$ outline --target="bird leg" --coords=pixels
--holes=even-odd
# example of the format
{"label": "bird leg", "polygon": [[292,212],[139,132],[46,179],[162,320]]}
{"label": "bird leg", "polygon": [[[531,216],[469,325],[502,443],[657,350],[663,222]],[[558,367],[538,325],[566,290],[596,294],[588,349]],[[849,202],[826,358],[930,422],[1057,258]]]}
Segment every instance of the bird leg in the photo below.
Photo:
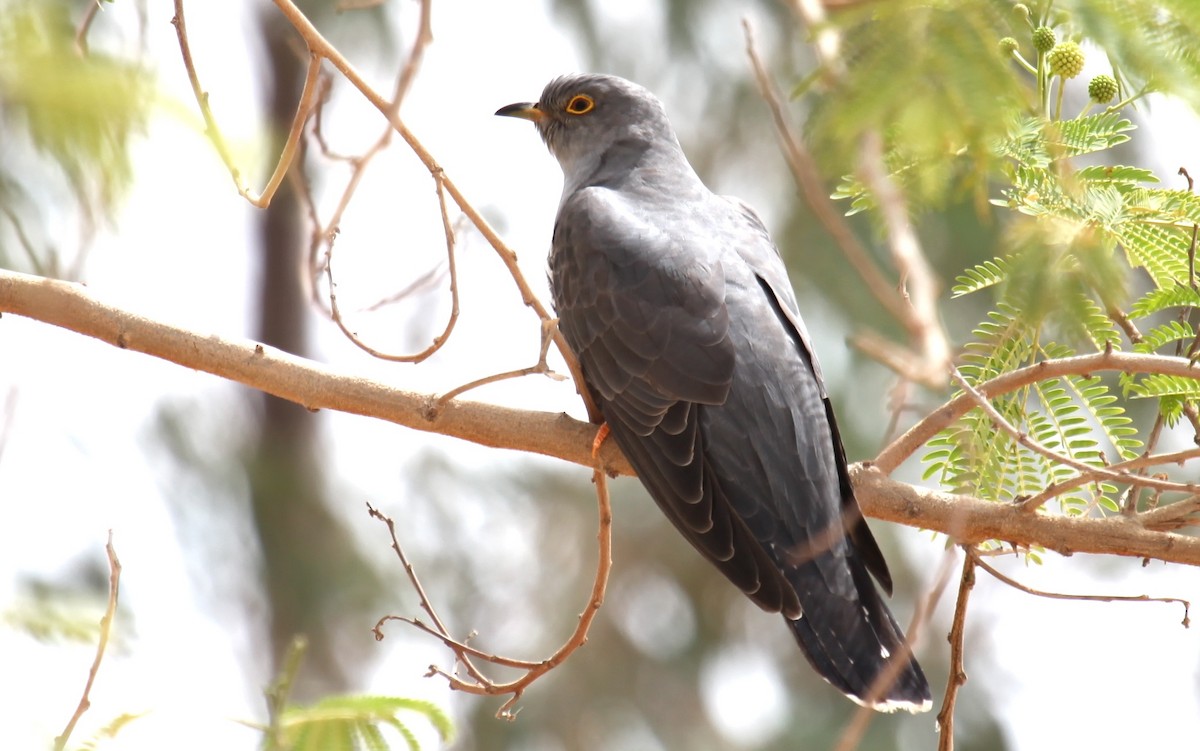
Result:
{"label": "bird leg", "polygon": [[600,451],[603,444],[610,434],[610,429],[606,422],[600,424],[594,439],[592,447],[592,457],[594,464],[600,465]]}

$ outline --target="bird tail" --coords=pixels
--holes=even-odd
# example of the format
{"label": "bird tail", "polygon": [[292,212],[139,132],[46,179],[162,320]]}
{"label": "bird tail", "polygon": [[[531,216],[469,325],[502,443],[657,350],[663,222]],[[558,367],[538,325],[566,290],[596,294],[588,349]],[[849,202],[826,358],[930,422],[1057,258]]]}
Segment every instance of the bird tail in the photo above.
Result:
{"label": "bird tail", "polygon": [[823,579],[817,568],[820,562],[812,560],[789,571],[789,579],[800,596],[803,614],[795,620],[786,618],[801,649],[816,671],[828,682],[858,704],[883,712],[893,712],[900,709],[915,713],[927,711],[931,706],[931,691],[927,680],[906,642],[902,631],[860,561],[853,557],[849,560],[858,597],[834,596],[827,590],[819,595],[805,596],[812,588],[812,584]]}

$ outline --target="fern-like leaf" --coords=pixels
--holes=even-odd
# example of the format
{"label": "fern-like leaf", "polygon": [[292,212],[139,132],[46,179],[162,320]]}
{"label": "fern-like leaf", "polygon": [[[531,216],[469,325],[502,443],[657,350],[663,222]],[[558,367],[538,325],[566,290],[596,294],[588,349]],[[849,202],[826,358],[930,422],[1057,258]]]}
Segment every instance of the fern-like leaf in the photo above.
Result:
{"label": "fern-like leaf", "polygon": [[1187,400],[1195,400],[1200,399],[1200,379],[1195,379],[1163,374],[1149,374],[1134,384],[1131,390],[1133,398],[1158,398],[1170,396],[1182,397]]}
{"label": "fern-like leaf", "polygon": [[1091,165],[1078,170],[1075,174],[1077,180],[1094,185],[1111,185],[1123,190],[1139,186],[1144,183],[1158,182],[1158,178],[1150,170],[1136,167],[1117,165]]}
{"label": "fern-like leaf", "polygon": [[1141,341],[1134,345],[1135,351],[1142,353],[1153,353],[1170,344],[1182,341],[1190,343],[1197,335],[1188,321],[1173,320],[1154,328],[1144,333]]}
{"label": "fern-like leaf", "polygon": [[957,283],[952,289],[952,297],[957,298],[1004,282],[1008,277],[1010,270],[1010,258],[1004,257],[998,257],[965,270],[956,279]]}
{"label": "fern-like leaf", "polygon": [[1158,288],[1165,288],[1187,280],[1188,269],[1187,255],[1191,242],[1191,233],[1175,227],[1168,227],[1137,221],[1129,221],[1114,229],[1114,235],[1124,248],[1131,266],[1144,267]]}
{"label": "fern-like leaf", "polygon": [[379,726],[386,725],[397,729],[411,751],[421,751],[416,737],[401,717],[406,713],[414,713],[430,723],[444,742],[453,736],[453,729],[448,716],[439,708],[430,702],[399,697],[377,696],[333,696],[321,700],[307,707],[291,707],[286,710],[281,721],[288,747],[296,751],[385,751],[389,746]]}
{"label": "fern-like leaf", "polygon": [[1129,312],[1129,318],[1134,319],[1140,319],[1171,308],[1182,307],[1200,307],[1200,292],[1188,286],[1180,284],[1171,284],[1165,287],[1152,290],[1134,303]]}
{"label": "fern-like leaf", "polygon": [[1051,156],[1056,160],[1109,149],[1126,142],[1130,139],[1128,132],[1136,128],[1132,122],[1116,113],[1103,113],[1095,115],[1048,124],[1046,137]]}

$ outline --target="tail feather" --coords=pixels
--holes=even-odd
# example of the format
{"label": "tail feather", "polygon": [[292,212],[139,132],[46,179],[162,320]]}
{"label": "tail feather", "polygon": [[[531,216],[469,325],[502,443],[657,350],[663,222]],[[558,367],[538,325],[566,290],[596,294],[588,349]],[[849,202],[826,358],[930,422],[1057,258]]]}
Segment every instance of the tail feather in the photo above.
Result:
{"label": "tail feather", "polygon": [[[850,559],[858,596],[840,596],[826,589],[813,561],[789,571],[789,578],[799,595],[804,612],[800,618],[788,622],[798,643],[813,668],[829,683],[857,703],[886,713],[901,709],[916,713],[928,710],[931,705],[931,693],[928,682],[921,669],[906,647],[902,631],[859,560]],[[902,666],[891,681],[883,677],[890,664],[903,659]]]}

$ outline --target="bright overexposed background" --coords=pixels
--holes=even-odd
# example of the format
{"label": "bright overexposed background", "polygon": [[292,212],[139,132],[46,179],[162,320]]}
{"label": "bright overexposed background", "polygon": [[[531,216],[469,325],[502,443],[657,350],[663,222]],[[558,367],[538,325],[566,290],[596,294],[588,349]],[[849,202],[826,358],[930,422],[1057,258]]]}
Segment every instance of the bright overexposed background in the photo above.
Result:
{"label": "bright overexposed background", "polygon": [[[98,568],[110,528],[123,565],[122,612],[132,614],[136,630],[123,632],[101,668],[77,740],[121,713],[148,713],[119,735],[119,749],[254,748],[257,734],[229,720],[264,718],[259,688],[268,678],[269,659],[250,650],[264,626],[221,610],[223,591],[244,599],[257,556],[249,543],[211,569],[197,571],[177,543],[177,524],[210,524],[213,537],[241,534],[236,526],[170,512],[201,493],[157,466],[151,428],[161,404],[225,403],[236,399],[236,386],[14,315],[0,320],[0,392],[13,399],[0,466],[0,611],[19,598],[22,578],[70,579],[75,572]],[[1179,625],[1183,610],[1176,605],[1080,603],[1034,598],[981,575],[970,605],[965,689],[988,697],[1010,748],[1186,748],[1200,737],[1200,637]],[[249,335],[248,293],[257,267],[248,256],[254,210],[236,196],[227,172],[205,139],[177,51],[169,2],[150,2],[147,39],[163,101],[136,146],[133,189],[92,251],[83,277],[91,294],[152,318],[227,336]],[[562,25],[543,5],[458,0],[435,4],[434,41],[403,111],[406,122],[474,204],[497,223],[542,300],[548,300],[543,261],[561,184],[557,167],[528,125],[491,116],[501,104],[536,99],[546,81],[583,65]],[[475,377],[534,363],[539,331],[489,246],[464,230],[459,255],[463,312],[450,347],[420,367],[379,363],[347,343],[331,324],[319,327],[318,358],[420,392],[437,392]],[[399,142],[376,161],[341,227],[337,248],[344,295],[370,301],[437,263],[444,251],[429,176]],[[553,461],[482,448],[353,416],[326,414],[322,452],[336,471],[349,523],[388,556],[381,530],[360,512],[365,499],[385,507],[405,491],[405,469],[434,452],[462,471],[486,476],[490,468],[563,468]],[[93,655],[91,645],[46,645],[18,629],[0,626],[0,749],[45,748],[75,707]],[[251,4],[188,3],[189,29],[205,89],[237,156],[251,162],[263,140],[253,70],[260,52],[242,36]],[[702,672],[704,707],[724,735],[712,747],[751,747],[776,735],[784,723],[789,678],[752,646],[737,644]],[[1054,591],[1200,598],[1200,574],[1178,567],[1121,560],[1090,562],[1048,554],[1044,566],[1002,565],[1031,586]],[[378,646],[360,690],[432,699],[459,716],[463,699],[422,674],[428,664],[447,662],[443,649],[398,629]],[[1156,102],[1149,123],[1158,174],[1171,175],[1180,164],[1200,166],[1195,119],[1180,105]],[[794,194],[780,164],[710,177],[714,189],[738,194],[759,207],[769,225]],[[583,416],[571,385],[534,377],[479,390],[472,398]],[[380,116],[343,86],[331,127],[343,152],[359,152],[381,132]],[[847,382],[844,334],[820,304],[801,301],[835,392]],[[901,550],[927,586],[942,557],[941,541],[907,528],[897,533]],[[705,32],[722,65],[745,65],[738,12],[733,8]],[[521,567],[537,565],[533,542],[508,531],[496,584],[519,591]],[[656,644],[663,649],[691,615],[665,584],[635,613],[640,620],[665,610],[673,615]],[[647,32],[642,2],[606,2],[601,23]],[[920,651],[944,657],[948,596]],[[238,423],[206,424],[201,410],[189,413],[205,441],[240,435]],[[104,6],[102,22],[135,27],[136,13],[122,3]],[[624,748],[661,748],[642,728],[624,727]],[[686,83],[664,97],[669,112],[690,112]],[[903,739],[913,749],[934,747],[933,716],[926,734]],[[390,92],[392,71],[367,71],[377,90]],[[401,27],[411,33],[418,5],[402,3]],[[882,415],[882,397],[863,407],[866,420]],[[586,566],[593,552],[587,535],[577,543]],[[479,498],[456,499],[468,510],[488,501],[482,489]],[[441,330],[439,313],[421,319],[430,332]],[[586,489],[588,472],[574,467],[573,480]],[[470,511],[463,511],[464,534],[472,534]],[[536,686],[522,702],[538,702]]]}

